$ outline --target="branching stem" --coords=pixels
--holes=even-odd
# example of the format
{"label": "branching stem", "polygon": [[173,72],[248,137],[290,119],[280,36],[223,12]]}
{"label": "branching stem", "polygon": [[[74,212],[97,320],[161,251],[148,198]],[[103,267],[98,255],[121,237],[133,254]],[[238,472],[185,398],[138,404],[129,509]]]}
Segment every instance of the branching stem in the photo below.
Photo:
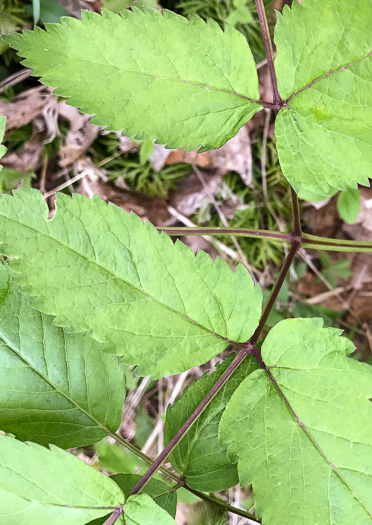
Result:
{"label": "branching stem", "polygon": [[[262,230],[256,231],[227,228],[162,228],[161,230],[166,232],[170,235],[195,234],[193,235],[217,234],[240,235],[250,237],[255,237],[290,243],[291,247],[272,289],[271,293],[263,311],[258,327],[251,338],[241,348],[240,352],[196,409],[157,458],[132,490],[131,494],[135,494],[141,491],[157,470],[163,470],[162,463],[178,444],[215,396],[245,358],[251,353],[256,359],[262,368],[268,371],[270,378],[281,392],[279,387],[263,360],[260,352],[255,345],[263,330],[269,315],[276,302],[278,295],[295,257],[300,247],[306,245],[312,247],[321,246],[325,249],[333,249],[338,246],[344,248],[345,243],[340,243],[331,239],[323,239],[310,236],[302,233],[298,199],[295,191],[291,188],[293,231],[288,234],[282,234]],[[273,89],[273,109],[277,113],[284,103],[279,95],[273,57],[273,51],[266,16],[262,0],[256,0],[257,9],[265,46]],[[227,504],[223,506],[232,512],[239,513]],[[359,243],[357,248],[362,249],[366,248],[366,243]],[[289,408],[293,412],[292,408],[287,401]],[[198,497],[206,498],[198,493]],[[367,249],[371,249],[368,245]],[[211,501],[211,497],[207,498]]]}

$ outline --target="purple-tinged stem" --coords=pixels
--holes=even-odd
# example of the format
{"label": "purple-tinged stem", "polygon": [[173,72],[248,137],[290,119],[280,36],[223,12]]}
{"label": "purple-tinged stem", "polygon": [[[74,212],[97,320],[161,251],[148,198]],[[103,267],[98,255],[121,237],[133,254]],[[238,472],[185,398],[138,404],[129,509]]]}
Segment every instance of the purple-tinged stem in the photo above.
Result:
{"label": "purple-tinged stem", "polygon": [[301,244],[300,241],[294,241],[282,268],[277,279],[274,284],[267,302],[265,306],[258,326],[255,332],[249,341],[249,343],[255,345],[266,323],[270,313],[275,304],[280,290],[288,273],[288,272],[293,261]]}
{"label": "purple-tinged stem", "polygon": [[300,241],[301,243],[302,239],[301,237],[302,235],[301,224],[299,207],[298,198],[296,192],[291,186],[292,213],[293,219],[293,231],[295,239]]}
{"label": "purple-tinged stem", "polygon": [[123,506],[121,506],[116,509],[115,510],[111,516],[105,521],[103,525],[113,525],[121,515],[123,512]]}
{"label": "purple-tinged stem", "polygon": [[241,363],[250,353],[263,329],[271,310],[274,305],[282,285],[297,252],[300,246],[300,241],[293,241],[291,248],[276,282],[275,283],[257,328],[249,342],[244,345],[237,356],[211,390],[177,433],[132,490],[131,494],[136,494],[141,490],[159,468],[164,460],[166,459],[196,420]]}
{"label": "purple-tinged stem", "polygon": [[291,243],[293,235],[290,233],[284,233],[272,231],[260,230],[254,230],[235,228],[237,229],[226,227],[227,228],[219,227],[217,228],[209,227],[157,227],[158,231],[166,233],[171,236],[194,235],[228,235],[267,239],[271,239],[275,241]]}
{"label": "purple-tinged stem", "polygon": [[263,0],[256,0],[256,4],[262,33],[266,52],[273,90],[273,97],[275,108],[276,113],[278,112],[282,104],[282,100],[279,94],[273,56],[274,56],[266,15],[263,3]]}
{"label": "purple-tinged stem", "polygon": [[168,456],[183,437],[192,425],[219,391],[235,370],[251,351],[251,346],[249,343],[243,347],[237,356],[200,404],[189,418],[157,458],[148,470],[135,486],[131,492],[131,494],[136,494],[141,490],[159,468],[162,463]]}

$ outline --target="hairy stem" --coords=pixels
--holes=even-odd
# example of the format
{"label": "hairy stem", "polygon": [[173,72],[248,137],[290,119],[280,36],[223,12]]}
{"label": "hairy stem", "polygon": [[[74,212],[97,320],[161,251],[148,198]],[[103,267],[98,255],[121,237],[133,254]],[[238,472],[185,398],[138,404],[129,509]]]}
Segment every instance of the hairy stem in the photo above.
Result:
{"label": "hairy stem", "polygon": [[270,74],[273,90],[273,98],[275,107],[274,109],[276,112],[280,109],[282,101],[278,89],[273,56],[274,56],[273,49],[268,26],[267,19],[263,3],[263,0],[256,0],[256,4],[262,33],[267,57]]}

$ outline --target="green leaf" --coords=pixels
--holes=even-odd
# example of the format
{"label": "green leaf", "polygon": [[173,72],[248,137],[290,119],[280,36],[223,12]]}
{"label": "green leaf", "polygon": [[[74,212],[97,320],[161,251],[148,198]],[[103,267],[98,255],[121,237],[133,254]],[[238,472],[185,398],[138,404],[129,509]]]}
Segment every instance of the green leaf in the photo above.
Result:
{"label": "green leaf", "polygon": [[82,525],[93,519],[106,515],[110,510],[123,504],[126,498],[117,485],[110,479],[72,455],[54,446],[48,449],[33,443],[23,443],[9,437],[0,436],[0,518],[4,525],[19,525],[24,522],[30,525]]}
{"label": "green leaf", "polygon": [[32,0],[33,14],[33,18],[34,24],[37,24],[39,22],[40,14],[40,0]]}
{"label": "green leaf", "polygon": [[187,147],[186,152],[202,146],[200,151],[220,147],[240,129],[261,107],[258,103],[252,103],[251,99],[259,99],[258,81],[255,64],[249,47],[242,34],[230,26],[223,32],[215,21],[210,20],[206,24],[201,18],[193,16],[190,21],[165,9],[162,14],[155,10],[146,8],[142,12],[134,7],[134,11],[123,10],[120,16],[105,9],[101,15],[82,10],[82,21],[64,17],[59,25],[47,25],[45,31],[39,28],[6,38],[7,42],[26,58],[23,64],[34,69],[34,74],[41,77],[42,82],[56,88],[55,94],[69,98],[69,103],[78,107],[85,113],[97,115],[91,120],[94,124],[106,126],[111,130],[123,130],[123,134],[138,140],[154,140],[170,148]]}
{"label": "green leaf", "polygon": [[114,356],[104,353],[104,346],[84,334],[71,334],[53,324],[54,318],[33,310],[16,285],[10,284],[8,268],[0,264],[0,428],[4,431],[14,434],[20,439],[34,441],[44,445],[53,443],[64,448],[86,445],[100,440],[110,431],[115,432],[121,421],[123,403],[125,396],[125,384],[123,368]]}
{"label": "green leaf", "polygon": [[56,322],[59,326],[69,326],[78,331],[87,331],[98,340],[111,342],[110,351],[119,355],[125,354],[126,364],[139,364],[138,375],[162,376],[183,371],[207,361],[227,347],[230,341],[246,342],[253,333],[258,323],[261,307],[261,288],[255,285],[246,268],[241,264],[232,272],[227,263],[217,257],[215,264],[205,252],[199,251],[196,257],[189,248],[179,241],[174,244],[167,234],[159,234],[151,223],[143,224],[139,217],[111,204],[108,205],[96,196],[91,200],[76,194],[73,199],[62,194],[57,195],[57,212],[53,220],[48,220],[48,208],[40,193],[32,189],[31,193],[15,192],[14,196],[2,195],[0,202],[0,239],[3,253],[12,259],[9,264],[16,270],[14,277],[32,297],[32,303],[43,312],[58,316]]}
{"label": "green leaf", "polygon": [[[1,143],[3,140],[5,132],[6,121],[6,117],[2,115],[0,115],[0,158],[2,158],[5,154],[7,150],[7,148],[3,145]],[[0,173],[2,169],[2,168],[1,164],[0,167]]]}
{"label": "green leaf", "polygon": [[276,135],[280,162],[285,176],[296,191],[304,189],[326,196],[330,194],[330,186],[345,191],[348,186],[354,188],[359,184],[369,186],[368,178],[371,174],[372,154],[372,53],[370,31],[372,24],[371,0],[303,0],[303,6],[294,1],[291,9],[284,7],[283,16],[279,14],[274,36],[278,54],[275,63],[280,95],[288,104],[280,110],[276,123]]}
{"label": "green leaf", "polygon": [[358,189],[349,189],[348,191],[340,193],[337,200],[337,208],[339,213],[341,217],[346,223],[350,224],[354,224],[360,211],[360,195]]}
{"label": "green leaf", "polygon": [[[231,487],[239,483],[236,464],[231,462],[227,455],[227,447],[219,445],[218,438],[218,428],[222,414],[230,397],[244,378],[257,368],[256,361],[249,356],[239,367],[221,389],[170,455],[169,459],[174,469],[185,478],[187,485],[195,490],[208,491],[220,491]],[[194,381],[184,392],[182,396],[167,412],[165,428],[165,445],[170,441],[199,405],[231,363],[235,355],[232,355],[217,366],[212,374],[207,373],[199,379]]]}
{"label": "green leaf", "polygon": [[10,191],[17,188],[22,190],[27,191],[31,189],[31,179],[35,176],[34,172],[23,173],[17,170],[6,168],[2,168],[0,175],[0,193],[10,193]]}
{"label": "green leaf", "polygon": [[[155,502],[159,506],[168,512],[174,518],[176,514],[177,502],[177,492],[163,482],[152,478],[149,481],[142,490],[141,494],[144,493],[148,494]],[[127,475],[119,474],[111,477],[118,485],[125,495],[127,497],[129,497],[132,490],[141,478],[141,475]]]}
{"label": "green leaf", "polygon": [[124,506],[125,525],[176,525],[176,523],[172,517],[168,513],[168,512],[156,504],[152,498],[147,494],[137,494],[129,497]]}
{"label": "green leaf", "polygon": [[[158,480],[151,478],[142,490],[140,494],[148,494],[154,501],[157,505],[165,510],[173,517],[175,517],[177,504],[177,492],[164,483]],[[137,475],[124,475],[120,474],[115,476],[111,476],[111,479],[116,482],[127,498],[130,498],[130,493],[142,476]],[[107,517],[100,518],[89,524],[90,525],[103,525]],[[158,525],[162,525],[161,521]]]}
{"label": "green leaf", "polygon": [[61,17],[66,16],[71,16],[71,14],[58,2],[54,0],[40,0],[40,22],[44,23],[58,23]]}
{"label": "green leaf", "polygon": [[95,449],[98,454],[97,464],[98,468],[114,473],[130,474],[134,474],[137,472],[144,474],[148,468],[148,464],[146,463],[132,452],[116,444],[108,443],[105,439],[95,445]]}
{"label": "green leaf", "polygon": [[[331,328],[322,328],[322,319],[296,319],[282,321],[271,330],[262,346],[262,356],[276,381],[281,392],[277,389],[265,370],[256,370],[236,389],[221,420],[220,435],[233,459],[238,460],[239,477],[243,486],[253,483],[256,516],[263,519],[262,524],[282,525],[282,523],[336,525],[370,525],[372,521],[372,404],[372,367],[346,357],[355,350],[352,342],[339,336],[342,331]],[[283,395],[290,405],[290,410]]]}
{"label": "green leaf", "polygon": [[140,163],[143,165],[148,161],[150,156],[154,149],[154,143],[151,141],[143,141],[141,145],[139,153],[140,159]]}

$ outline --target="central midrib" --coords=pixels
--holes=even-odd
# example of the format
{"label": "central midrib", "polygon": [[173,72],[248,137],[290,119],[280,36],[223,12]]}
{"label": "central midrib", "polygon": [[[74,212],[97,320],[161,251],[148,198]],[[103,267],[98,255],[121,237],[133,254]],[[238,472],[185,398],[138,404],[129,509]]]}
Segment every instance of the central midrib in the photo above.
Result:
{"label": "central midrib", "polygon": [[301,88],[297,90],[289,96],[286,100],[287,104],[289,102],[298,95],[304,91],[311,88],[315,84],[336,73],[344,71],[353,66],[372,56],[372,50],[365,55],[335,69],[329,71],[318,77]]}
{"label": "central midrib", "polygon": [[[330,468],[334,471],[340,480],[347,488],[352,496],[372,519],[371,514],[349,483],[342,474],[336,465],[331,461],[326,453],[312,434],[313,429],[310,430],[300,417],[298,416],[284,392],[283,389],[288,389],[287,385],[282,386],[269,369],[265,369],[271,383],[276,388],[296,422],[300,427],[307,437],[312,443],[318,452],[326,462]],[[281,366],[275,370],[279,370],[284,367]],[[265,366],[267,368],[266,363]]]}
{"label": "central midrib", "polygon": [[[259,101],[231,90],[222,88],[215,87],[210,85],[195,81],[189,80],[182,78],[176,78],[164,76],[146,72],[140,69],[126,69],[108,62],[101,62],[94,60],[90,60],[84,57],[77,57],[69,56],[68,59],[78,60],[80,62],[87,62],[91,64],[99,65],[112,68],[119,72],[128,73],[134,73],[140,75],[149,76],[161,80],[185,83],[203,88],[225,93],[231,95],[244,99],[248,101],[256,104],[261,105]],[[54,55],[60,56],[66,59],[66,55],[55,51],[52,51]],[[40,48],[43,52],[45,48]],[[22,57],[22,52],[18,51],[21,55]],[[39,76],[43,78],[44,74]],[[32,46],[35,48],[37,46]]]}
{"label": "central midrib", "polygon": [[0,338],[6,346],[10,350],[37,374],[48,384],[57,392],[67,400],[79,410],[89,417],[93,421],[95,422],[98,427],[105,431],[106,434],[112,434],[112,431],[110,430],[85,409],[80,405],[56,384],[52,381],[32,364],[28,359],[21,354],[18,350],[8,339],[1,331],[0,333]]}
{"label": "central midrib", "polygon": [[[195,320],[164,303],[145,290],[128,281],[122,277],[117,275],[112,271],[107,268],[96,261],[92,260],[54,237],[46,235],[46,234],[30,226],[3,215],[2,215],[5,219],[13,222],[18,225],[20,225],[54,241],[90,263],[95,265],[120,281],[133,288],[158,304],[170,311],[182,317],[211,335],[212,335],[232,345],[239,345],[240,343],[229,339],[205,327]],[[57,315],[59,314],[50,312],[51,315]]]}

